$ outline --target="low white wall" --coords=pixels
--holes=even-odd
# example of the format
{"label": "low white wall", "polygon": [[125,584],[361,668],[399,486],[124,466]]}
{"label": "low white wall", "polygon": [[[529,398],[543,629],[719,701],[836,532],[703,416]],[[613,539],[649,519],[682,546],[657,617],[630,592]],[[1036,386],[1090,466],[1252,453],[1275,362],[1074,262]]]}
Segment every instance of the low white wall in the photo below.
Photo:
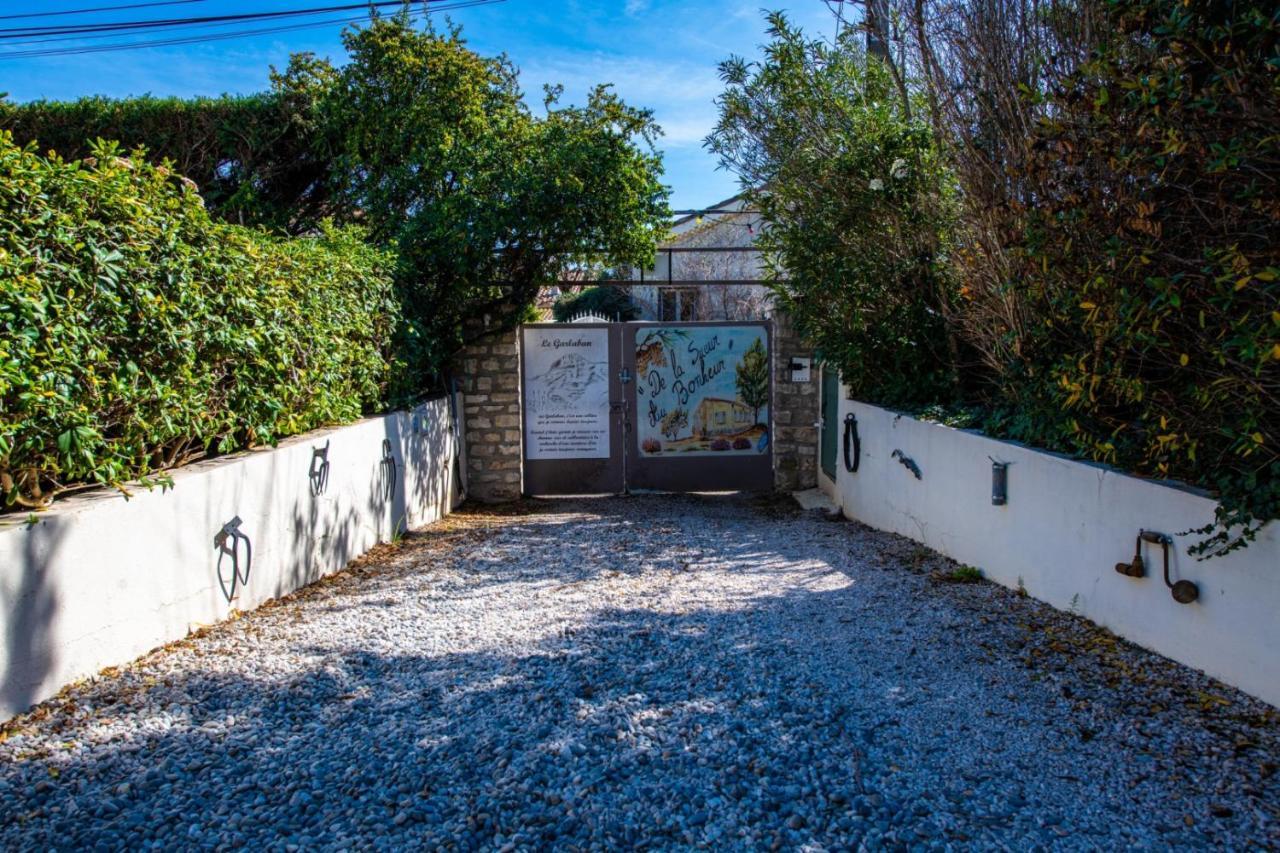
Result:
{"label": "low white wall", "polygon": [[[1280,705],[1280,524],[1270,523],[1246,550],[1201,562],[1186,553],[1197,537],[1181,533],[1210,522],[1215,503],[1200,494],[913,418],[846,399],[840,403],[841,430],[846,413],[856,414],[862,448],[859,471],[847,473],[840,449],[835,483],[822,476],[823,487],[849,518],[914,539],[958,561],[981,568],[989,579],[1014,589],[1021,583],[1029,594],[1060,609],[1069,609],[1140,645],[1216,677],[1274,705]],[[1199,585],[1200,599],[1188,606],[1174,602],[1163,579],[1160,546],[1144,544],[1147,577],[1138,580],[1117,574],[1115,563],[1132,561],[1139,528],[1172,535],[1171,579],[1189,579]],[[1008,504],[992,505],[992,458],[1008,463]],[[919,481],[892,454],[898,448],[922,469]]]}
{"label": "low white wall", "polygon": [[[286,594],[340,568],[399,529],[413,528],[441,518],[461,499],[460,467],[454,464],[457,429],[447,397],[412,409],[291,438],[274,448],[223,457],[176,470],[172,489],[147,491],[136,487],[128,501],[118,493],[97,492],[67,499],[28,521],[26,515],[6,515],[0,524],[0,719],[5,719],[56,693],[63,685],[185,636],[190,630]],[[231,562],[214,543],[223,525],[237,516],[253,550],[247,582],[237,585],[229,602]],[[310,476],[315,450],[328,443],[328,483],[315,495]],[[384,461],[384,439],[397,463],[394,478]]]}

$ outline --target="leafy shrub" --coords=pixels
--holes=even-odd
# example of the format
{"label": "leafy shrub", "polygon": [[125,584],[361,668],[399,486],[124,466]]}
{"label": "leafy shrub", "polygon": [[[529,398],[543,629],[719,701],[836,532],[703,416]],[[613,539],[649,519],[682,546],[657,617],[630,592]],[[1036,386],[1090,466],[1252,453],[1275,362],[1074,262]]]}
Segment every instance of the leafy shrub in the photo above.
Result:
{"label": "leafy shrub", "polygon": [[894,405],[931,401],[950,396],[955,373],[952,337],[943,317],[956,289],[947,263],[953,202],[949,174],[930,125],[901,102],[885,64],[868,59],[860,45],[863,35],[850,26],[833,43],[809,40],[779,12],[768,16],[771,40],[758,64],[735,58],[720,65],[727,89],[719,98],[720,118],[706,145],[742,179],[750,203],[767,223],[758,240],[780,304],[861,399]]}
{"label": "leafy shrub", "polygon": [[1280,518],[1280,136],[1280,13],[1266,0],[1089,0],[1085,2],[925,3],[898,5],[905,39],[886,53],[920,76],[904,83],[893,62],[868,62],[853,33],[832,45],[806,41],[784,18],[775,14],[761,63],[725,62],[720,122],[707,143],[739,177],[770,226],[758,242],[773,261],[782,303],[859,397],[977,426],[989,433],[1098,460],[1147,476],[1179,479],[1212,491],[1219,503],[1193,552],[1206,557],[1244,547],[1268,520]]}
{"label": "leafy shrub", "polygon": [[650,267],[656,233],[667,226],[667,189],[660,183],[661,159],[653,145],[660,132],[649,111],[630,107],[604,85],[591,90],[582,106],[561,104],[559,88],[549,88],[536,111],[529,106],[508,58],[477,55],[454,27],[416,27],[406,11],[343,31],[344,61],[337,64],[305,54],[294,55],[286,72],[272,75],[271,91],[241,97],[85,99],[71,103],[0,104],[0,127],[65,157],[82,156],[93,138],[117,139],[127,147],[145,144],[194,179],[216,217],[231,223],[257,225],[292,234],[309,234],[325,219],[363,226],[370,244],[395,252],[397,295],[403,313],[396,346],[409,369],[396,373],[409,381],[392,392],[396,400],[419,394],[426,378],[440,375],[466,340],[519,322],[541,288],[570,265]]}
{"label": "leafy shrub", "polygon": [[738,437],[733,441],[732,446],[734,450],[747,450],[751,448],[751,444],[750,440],[744,437]]}
{"label": "leafy shrub", "polygon": [[662,444],[659,440],[652,438],[646,438],[642,444],[642,450],[646,453],[652,454],[660,452],[662,448]]}
{"label": "leafy shrub", "polygon": [[710,444],[710,449],[717,452],[730,450],[731,446],[730,443],[727,439],[721,438],[716,438]]}
{"label": "leafy shrub", "polygon": [[616,286],[598,286],[588,288],[580,292],[563,297],[555,302],[552,309],[554,319],[558,322],[566,322],[575,316],[586,313],[597,314],[610,320],[627,321],[636,320],[639,316],[639,311],[626,291]]}
{"label": "leafy shrub", "polygon": [[1056,99],[1056,107],[1039,126],[1025,177],[1036,203],[1023,209],[1023,235],[1014,248],[1023,262],[1017,286],[1040,320],[1025,338],[1032,365],[1009,377],[1044,415],[1038,423],[1040,441],[1059,437],[1077,452],[1139,472],[1187,480],[1214,489],[1220,498],[1215,525],[1207,525],[1199,553],[1224,552],[1243,545],[1266,519],[1280,517],[1280,193],[1280,76],[1280,19],[1273,4],[1128,0],[1109,4],[1111,31]]}
{"label": "leafy shrub", "polygon": [[327,228],[317,238],[279,239],[251,229],[213,223],[190,182],[165,168],[148,165],[141,151],[124,158],[115,144],[98,144],[84,163],[41,157],[0,132],[0,328],[0,481],[5,505],[42,506],[73,483],[116,484],[166,468],[206,451],[234,450],[354,417],[380,404],[388,375],[388,346],[396,316],[387,256],[367,246],[357,232]]}
{"label": "leafy shrub", "polygon": [[0,128],[9,129],[18,144],[35,143],[41,152],[53,150],[67,160],[88,156],[96,139],[116,140],[128,151],[144,145],[151,163],[168,162],[181,174],[195,181],[213,216],[236,224],[255,224],[293,234],[314,230],[323,216],[333,211],[329,160],[318,103],[332,76],[326,64],[302,55],[294,58],[285,74],[273,73],[270,91],[241,96],[200,97],[189,99],[146,96],[118,99],[95,96],[68,102],[37,101],[21,104],[0,101]]}

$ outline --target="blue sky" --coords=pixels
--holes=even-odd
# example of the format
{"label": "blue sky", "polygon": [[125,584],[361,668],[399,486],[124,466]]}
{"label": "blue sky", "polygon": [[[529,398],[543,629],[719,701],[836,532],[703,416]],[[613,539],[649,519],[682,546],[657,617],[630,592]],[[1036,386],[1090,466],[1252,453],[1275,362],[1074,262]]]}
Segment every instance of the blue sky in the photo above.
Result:
{"label": "blue sky", "polygon": [[[715,119],[714,98],[721,89],[716,63],[732,54],[755,56],[764,37],[763,9],[784,9],[810,33],[830,36],[835,24],[823,0],[778,0],[762,3],[727,0],[597,0],[507,0],[501,3],[449,12],[475,50],[488,55],[505,51],[521,70],[522,85],[534,103],[539,103],[543,83],[563,83],[566,101],[581,102],[594,83],[612,82],[627,101],[653,109],[666,134],[661,142],[674,208],[703,207],[737,192],[736,182],[700,145]],[[284,66],[291,52],[310,51],[339,60],[344,58],[336,26],[238,40],[122,52],[0,60],[0,88],[16,100],[69,99],[92,94],[120,96],[146,93],[181,96],[252,92],[266,87],[269,65]],[[204,0],[187,4],[94,16],[94,20],[132,20],[333,5],[339,0]],[[117,5],[127,0],[55,0],[34,5],[28,0],[0,0],[0,15]],[[81,22],[72,17],[0,22],[6,27]]]}

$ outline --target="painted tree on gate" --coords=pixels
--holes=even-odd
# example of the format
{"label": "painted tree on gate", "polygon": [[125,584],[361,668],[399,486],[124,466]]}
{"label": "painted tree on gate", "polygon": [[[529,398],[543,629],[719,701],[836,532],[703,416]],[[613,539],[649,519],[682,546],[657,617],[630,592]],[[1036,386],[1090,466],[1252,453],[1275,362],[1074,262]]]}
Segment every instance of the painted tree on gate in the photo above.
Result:
{"label": "painted tree on gate", "polygon": [[758,425],[760,409],[768,404],[769,390],[769,373],[767,352],[761,339],[757,337],[744,353],[736,369],[736,388],[741,401],[753,409],[753,422]]}

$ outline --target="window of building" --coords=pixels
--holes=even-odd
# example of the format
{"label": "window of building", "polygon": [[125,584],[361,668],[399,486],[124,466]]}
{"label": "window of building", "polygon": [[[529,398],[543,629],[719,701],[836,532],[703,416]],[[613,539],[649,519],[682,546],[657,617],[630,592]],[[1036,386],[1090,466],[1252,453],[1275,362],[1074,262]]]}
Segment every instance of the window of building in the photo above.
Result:
{"label": "window of building", "polygon": [[725,411],[716,411],[714,418],[716,425],[721,425],[725,424],[726,420]]}
{"label": "window of building", "polygon": [[659,320],[666,321],[686,322],[696,320],[697,289],[681,287],[660,287]]}

